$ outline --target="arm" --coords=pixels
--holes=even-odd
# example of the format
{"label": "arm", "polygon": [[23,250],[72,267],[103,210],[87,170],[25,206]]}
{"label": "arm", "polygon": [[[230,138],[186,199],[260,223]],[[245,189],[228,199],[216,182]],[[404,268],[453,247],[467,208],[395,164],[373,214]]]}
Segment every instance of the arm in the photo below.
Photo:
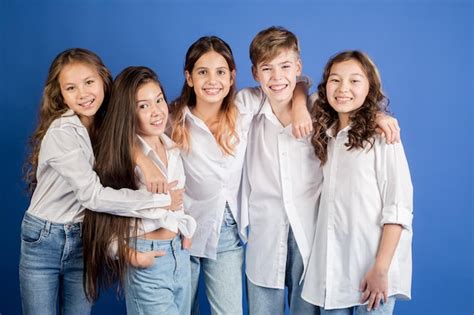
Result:
{"label": "arm", "polygon": [[129,189],[124,189],[116,190],[102,185],[99,178],[92,168],[92,163],[89,158],[79,140],[82,137],[87,137],[87,134],[79,134],[75,128],[53,128],[53,130],[49,130],[43,141],[39,159],[40,163],[47,164],[56,171],[59,175],[70,187],[78,202],[90,210],[124,216],[132,216],[143,218],[154,217],[153,212],[149,209],[169,206],[171,202],[170,196],[166,195],[155,195],[145,191],[137,191]]}
{"label": "arm", "polygon": [[160,171],[152,161],[144,154],[142,150],[135,145],[133,148],[134,163],[139,166],[143,173],[144,177],[144,183],[148,191],[153,193],[164,194],[168,193],[170,187],[169,187],[166,179]]}
{"label": "arm", "polygon": [[299,81],[296,85],[295,89],[293,93],[292,104],[292,127],[293,135],[297,138],[308,136],[313,130],[312,121],[307,105],[308,91],[308,83],[305,81]]}
{"label": "arm", "polygon": [[386,139],[387,144],[391,144],[400,142],[400,130],[397,119],[386,114],[382,112],[378,112],[376,116],[377,131],[380,135]]}
{"label": "arm", "polygon": [[395,224],[386,224],[384,226],[381,240],[375,262],[371,269],[367,273],[363,279],[360,288],[363,293],[361,298],[361,302],[364,303],[368,300],[368,311],[378,308],[381,300],[388,301],[388,271],[402,232],[402,226]]}
{"label": "arm", "polygon": [[413,190],[407,161],[404,152],[402,144],[398,143],[391,145],[384,143],[382,139],[377,139],[374,145],[377,182],[381,196],[382,202],[382,213],[381,224],[383,229],[382,235],[374,265],[364,277],[360,288],[363,293],[361,298],[361,302],[368,301],[368,309],[377,308],[383,297],[386,301],[388,297],[388,271],[403,230],[411,230],[413,202]]}

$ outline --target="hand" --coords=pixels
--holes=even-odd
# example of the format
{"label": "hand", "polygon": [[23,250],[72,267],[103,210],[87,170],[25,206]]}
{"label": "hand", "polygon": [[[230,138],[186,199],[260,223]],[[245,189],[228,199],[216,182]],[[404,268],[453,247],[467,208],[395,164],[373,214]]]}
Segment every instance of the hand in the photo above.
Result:
{"label": "hand", "polygon": [[170,188],[168,184],[166,179],[159,169],[153,164],[146,168],[146,171],[143,172],[144,176],[144,179],[147,190],[153,193],[163,194],[167,194]]}
{"label": "hand", "polygon": [[183,236],[181,236],[182,240],[182,249],[187,249],[187,250],[191,249],[192,244],[192,240],[191,238],[187,238]]}
{"label": "hand", "polygon": [[164,256],[167,254],[166,253],[162,251],[158,251],[140,252],[134,250],[130,250],[130,264],[135,267],[138,268],[142,268],[142,269],[150,267],[155,264],[155,258],[158,257]]}
{"label": "hand", "polygon": [[[164,207],[167,209],[172,211],[181,210],[182,208],[183,203],[183,199],[184,189],[170,189],[169,192],[171,199],[171,203],[168,207]],[[173,188],[175,186],[174,184]]]}
{"label": "hand", "polygon": [[400,142],[400,130],[397,119],[394,118],[379,111],[376,116],[377,129],[376,130],[382,137],[386,138],[387,144],[391,144]]}
{"label": "hand", "polygon": [[313,126],[310,114],[307,110],[293,110],[292,113],[292,131],[293,135],[297,138],[301,138],[310,135],[313,130]]}
{"label": "hand", "polygon": [[368,301],[367,307],[367,311],[375,310],[379,307],[381,300],[386,301],[388,300],[388,272],[384,269],[378,268],[377,266],[373,266],[367,273],[361,283],[360,287],[360,291],[363,292],[361,298],[360,302],[364,303]]}

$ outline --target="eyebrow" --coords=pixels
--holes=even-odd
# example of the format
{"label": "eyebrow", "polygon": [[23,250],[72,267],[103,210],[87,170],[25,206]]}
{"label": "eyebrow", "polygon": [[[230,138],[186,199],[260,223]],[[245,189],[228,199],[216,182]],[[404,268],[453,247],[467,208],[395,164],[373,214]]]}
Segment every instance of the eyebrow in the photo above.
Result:
{"label": "eyebrow", "polygon": [[[97,76],[95,75],[91,75],[87,77],[82,80],[85,81],[92,79],[97,79]],[[75,83],[69,82],[68,82],[64,84],[64,86],[73,85],[75,85]]]}
{"label": "eyebrow", "polygon": [[[363,74],[357,73],[352,73],[349,75],[353,76],[354,75],[358,76],[365,77]],[[333,75],[337,76],[341,76],[340,74],[336,73],[330,73],[329,76],[335,76]]]}
{"label": "eyebrow", "polygon": [[[149,100],[150,99],[144,99],[142,100],[136,100],[137,103],[141,102],[145,102]],[[163,93],[161,92],[156,96],[156,100],[157,99],[162,96],[163,96]]]}

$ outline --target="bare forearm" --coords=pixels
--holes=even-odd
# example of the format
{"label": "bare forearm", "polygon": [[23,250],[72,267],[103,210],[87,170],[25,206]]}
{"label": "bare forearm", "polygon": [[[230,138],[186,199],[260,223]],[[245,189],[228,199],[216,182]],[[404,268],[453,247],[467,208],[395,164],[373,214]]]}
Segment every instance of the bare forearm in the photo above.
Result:
{"label": "bare forearm", "polygon": [[402,230],[402,226],[397,224],[385,224],[383,228],[383,232],[376,259],[375,266],[381,270],[388,271],[394,254],[401,236]]}

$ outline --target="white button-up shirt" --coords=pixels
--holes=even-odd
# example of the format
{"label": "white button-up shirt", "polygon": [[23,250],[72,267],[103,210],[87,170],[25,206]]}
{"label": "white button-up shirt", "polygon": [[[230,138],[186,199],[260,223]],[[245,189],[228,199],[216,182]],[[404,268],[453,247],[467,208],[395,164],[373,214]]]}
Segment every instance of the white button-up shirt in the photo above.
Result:
{"label": "white button-up shirt", "polygon": [[103,188],[97,175],[93,170],[94,158],[91,144],[87,130],[73,111],[69,110],[59,118],[52,122],[42,141],[39,156],[37,172],[37,185],[27,211],[34,216],[57,223],[82,222],[85,208],[95,211],[108,213],[116,215],[154,218],[156,214],[149,208],[166,206],[170,204],[170,198],[166,196],[155,195],[145,191],[136,191],[128,189],[115,190],[111,188]]}
{"label": "white button-up shirt", "polygon": [[[241,91],[237,95],[236,104],[239,110],[239,116],[237,120],[237,130],[239,141],[234,150],[233,156],[224,154],[209,129],[203,121],[191,113],[190,108],[185,108],[186,123],[190,136],[190,152],[181,151],[186,177],[184,205],[187,212],[197,220],[197,228],[193,238],[193,245],[190,251],[190,255],[215,259],[226,202],[228,202],[232,215],[240,226],[240,201],[239,194],[248,133],[253,116],[258,110],[260,103],[247,103],[242,100]],[[246,235],[241,235],[244,241]]]}
{"label": "white button-up shirt", "polygon": [[268,100],[259,89],[248,89],[243,91],[247,102],[258,102],[259,98],[265,99],[262,108],[255,117],[250,131],[243,182],[242,211],[242,221],[241,228],[249,227],[246,260],[246,274],[250,281],[257,285],[265,287],[283,289],[285,284],[288,233],[291,226],[306,270],[315,231],[318,205],[322,181],[322,173],[319,161],[316,157],[309,137],[297,140],[292,134],[292,126],[283,127],[273,112]]}
{"label": "white button-up shirt", "polygon": [[[184,188],[185,182],[185,177],[183,165],[179,149],[175,147],[173,141],[167,135],[163,134],[160,137],[163,142],[166,150],[167,158],[167,167],[145,140],[138,136],[138,143],[144,154],[153,161],[164,176],[168,182],[178,181],[176,189]],[[161,212],[161,217],[154,219],[142,219],[141,223],[138,227],[138,235],[145,234],[149,232],[154,231],[160,228],[164,228],[176,233],[180,232],[184,237],[191,238],[196,228],[196,221],[189,215],[185,214],[184,209],[173,211],[162,209],[158,209],[154,212]],[[146,190],[146,186],[144,183],[144,177],[138,165],[135,169],[136,175],[139,181],[138,185],[141,190]]]}
{"label": "white button-up shirt", "polygon": [[334,136],[332,128],[326,133],[331,137],[328,144],[328,162],[323,166],[324,181],[314,243],[302,295],[304,299],[313,304],[330,309],[344,308],[360,304],[361,293],[358,288],[363,278],[374,264],[384,224],[400,224],[404,228],[389,269],[388,278],[388,295],[406,299],[410,298],[412,266],[411,253],[412,229],[412,186],[407,161],[401,144],[387,145],[382,137],[376,136],[373,148],[348,150],[344,144],[347,143],[349,126]]}

